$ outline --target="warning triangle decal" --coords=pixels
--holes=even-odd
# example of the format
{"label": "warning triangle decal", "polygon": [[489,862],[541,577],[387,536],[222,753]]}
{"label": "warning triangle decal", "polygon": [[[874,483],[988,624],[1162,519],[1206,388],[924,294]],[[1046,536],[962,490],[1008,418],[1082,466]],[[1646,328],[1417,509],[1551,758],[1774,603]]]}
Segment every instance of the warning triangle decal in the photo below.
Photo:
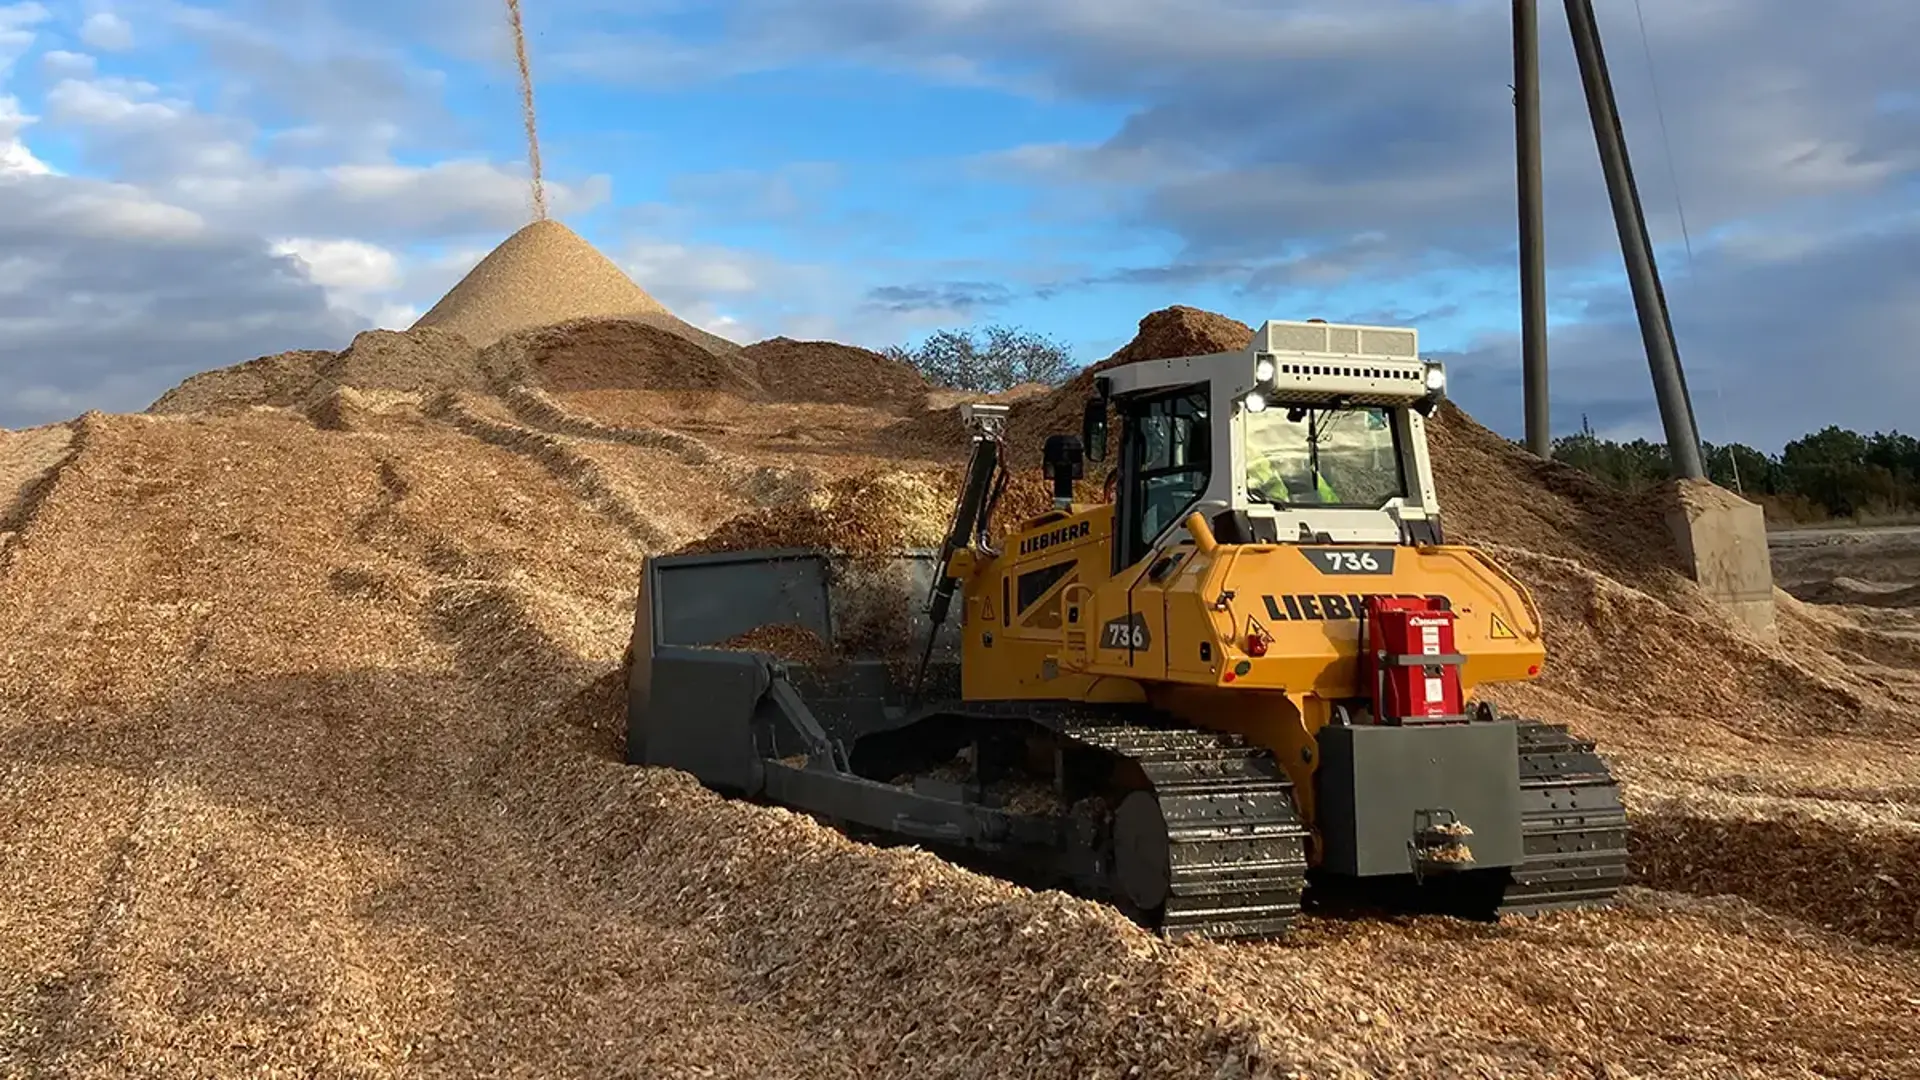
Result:
{"label": "warning triangle decal", "polygon": [[1512,640],[1518,637],[1506,622],[1497,614],[1491,614],[1491,628],[1490,637],[1496,640]]}

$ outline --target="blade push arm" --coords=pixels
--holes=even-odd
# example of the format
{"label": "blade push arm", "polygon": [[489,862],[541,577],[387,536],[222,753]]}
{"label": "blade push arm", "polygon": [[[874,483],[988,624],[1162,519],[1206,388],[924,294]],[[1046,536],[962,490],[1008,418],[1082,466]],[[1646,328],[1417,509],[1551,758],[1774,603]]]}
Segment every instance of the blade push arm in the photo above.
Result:
{"label": "blade push arm", "polygon": [[958,502],[940,552],[936,582],[925,607],[930,626],[914,682],[914,696],[917,700],[938,634],[950,613],[953,597],[971,560],[976,539],[983,538],[996,474],[1000,471],[1000,429],[1008,410],[1006,406],[962,405],[963,421],[973,428],[972,451]]}

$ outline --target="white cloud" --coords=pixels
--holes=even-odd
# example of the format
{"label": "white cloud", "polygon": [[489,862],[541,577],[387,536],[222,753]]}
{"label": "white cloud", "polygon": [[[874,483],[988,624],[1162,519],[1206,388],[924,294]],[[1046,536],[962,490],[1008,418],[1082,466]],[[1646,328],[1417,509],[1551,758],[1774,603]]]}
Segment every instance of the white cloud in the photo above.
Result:
{"label": "white cloud", "polygon": [[732,341],[743,343],[749,343],[759,337],[751,325],[729,314],[728,313],[701,314],[698,322],[692,319],[686,320],[701,328]]}
{"label": "white cloud", "polygon": [[210,227],[195,213],[157,200],[134,186],[58,175],[0,175],[0,250],[7,254],[0,280],[0,426],[16,427],[45,422],[88,408],[136,411],[189,373],[289,348],[341,346],[364,321],[334,309],[296,261],[275,256],[257,239]]}
{"label": "white cloud", "polygon": [[56,49],[47,51],[41,55],[40,62],[43,73],[52,78],[75,78],[92,76],[97,70],[97,61],[91,54]]}
{"label": "white cloud", "polygon": [[715,294],[742,295],[769,290],[769,273],[778,275],[781,269],[769,260],[760,259],[741,251],[712,247],[696,247],[667,243],[642,243],[630,247],[619,263],[629,275],[657,298],[680,297],[691,299]]}
{"label": "white cloud", "polygon": [[[420,166],[387,160],[294,165],[263,158],[252,149],[263,133],[239,116],[210,115],[148,81],[116,78],[63,79],[46,94],[47,123],[87,137],[91,157],[171,203],[206,215],[225,225],[271,235],[341,236],[364,233],[399,239],[463,233],[496,233],[523,225],[530,214],[530,182],[522,169],[477,159],[448,159]],[[548,178],[545,191],[553,214],[564,217],[586,212],[611,197],[611,179],[597,175],[576,183]],[[323,132],[309,140],[310,147],[326,148],[332,140]]]}
{"label": "white cloud", "polygon": [[371,324],[374,328],[397,330],[404,330],[412,326],[423,312],[417,305],[385,303],[372,313]]}
{"label": "white cloud", "polygon": [[418,306],[391,299],[394,293],[409,284],[410,276],[399,253],[376,244],[354,239],[287,238],[273,243],[269,249],[276,255],[298,259],[308,279],[325,290],[330,305],[365,319],[371,326],[392,329],[405,329],[421,314]]}
{"label": "white cloud", "polygon": [[131,185],[98,183],[62,190],[62,197],[46,210],[48,224],[58,223],[71,230],[73,234],[105,239],[116,237],[157,241],[194,239],[209,231],[206,220],[192,211],[162,201]]}
{"label": "white cloud", "polygon": [[132,49],[135,43],[132,26],[122,17],[111,12],[101,11],[91,15],[80,25],[79,36],[83,42],[97,49],[112,52],[122,52]]}
{"label": "white cloud", "polygon": [[971,321],[976,312],[935,299],[922,303],[883,304],[872,301],[869,286],[843,268],[828,263],[791,261],[763,252],[655,239],[635,242],[608,255],[641,286],[686,321],[738,342],[774,336],[836,341],[876,348],[898,343],[923,330]]}
{"label": "white cloud", "polygon": [[36,157],[19,139],[0,140],[0,177],[11,175],[50,175],[53,171],[47,164]]}
{"label": "white cloud", "polygon": [[401,282],[399,259],[394,252],[374,244],[348,239],[289,238],[274,243],[270,248],[277,255],[290,255],[300,259],[307,266],[309,278],[324,288],[359,293],[380,292],[394,287]]}
{"label": "white cloud", "polygon": [[0,4],[0,78],[4,78],[10,71],[14,63],[33,43],[36,36],[35,27],[51,18],[49,10],[39,3],[26,2],[20,3]]}
{"label": "white cloud", "polygon": [[0,178],[12,175],[50,175],[53,170],[33,154],[21,137],[21,132],[37,118],[24,114],[17,98],[9,95],[0,95]]}
{"label": "white cloud", "polygon": [[158,127],[180,120],[189,107],[185,102],[155,100],[160,88],[150,83],[120,78],[88,79],[62,79],[46,93],[46,102],[50,118],[63,123],[107,127]]}

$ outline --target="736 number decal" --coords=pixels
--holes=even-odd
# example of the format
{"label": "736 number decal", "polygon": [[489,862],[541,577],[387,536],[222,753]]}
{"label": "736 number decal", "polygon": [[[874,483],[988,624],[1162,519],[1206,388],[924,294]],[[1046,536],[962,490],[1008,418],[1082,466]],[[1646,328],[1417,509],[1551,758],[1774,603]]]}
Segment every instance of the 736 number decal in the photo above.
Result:
{"label": "736 number decal", "polygon": [[1151,647],[1151,637],[1144,616],[1138,613],[1107,621],[1102,627],[1100,645],[1105,649],[1142,651]]}
{"label": "736 number decal", "polygon": [[1307,558],[1324,574],[1337,575],[1389,575],[1393,573],[1396,550],[1392,548],[1342,548],[1310,548],[1302,549]]}

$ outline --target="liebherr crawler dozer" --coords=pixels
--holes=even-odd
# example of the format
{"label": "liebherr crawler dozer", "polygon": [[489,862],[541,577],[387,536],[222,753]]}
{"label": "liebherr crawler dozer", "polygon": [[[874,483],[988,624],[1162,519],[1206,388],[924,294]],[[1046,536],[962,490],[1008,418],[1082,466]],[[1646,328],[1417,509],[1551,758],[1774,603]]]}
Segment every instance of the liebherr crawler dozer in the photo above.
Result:
{"label": "liebherr crawler dozer", "polygon": [[[1626,823],[1615,780],[1593,746],[1562,728],[1504,714],[1473,695],[1478,687],[1537,676],[1544,659],[1540,617],[1526,588],[1481,550],[1445,542],[1423,425],[1445,393],[1445,368],[1421,358],[1413,329],[1267,321],[1245,351],[1136,362],[1098,372],[1080,433],[1049,436],[1042,451],[1054,506],[995,545],[990,522],[1006,477],[1005,406],[961,406],[973,436],[971,460],[943,547],[865,560],[826,550],[771,550],[649,559],[639,591],[629,675],[628,761],[685,770],[720,792],[804,811],[872,843],[914,843],[988,872],[1105,901],[1170,937],[1261,938],[1285,933],[1306,901],[1330,899],[1477,917],[1606,903],[1626,879]],[[800,662],[734,643],[760,627],[797,627],[834,646],[833,657]],[[1075,502],[1075,482],[1104,460],[1113,416],[1118,443],[1101,502]]]}

